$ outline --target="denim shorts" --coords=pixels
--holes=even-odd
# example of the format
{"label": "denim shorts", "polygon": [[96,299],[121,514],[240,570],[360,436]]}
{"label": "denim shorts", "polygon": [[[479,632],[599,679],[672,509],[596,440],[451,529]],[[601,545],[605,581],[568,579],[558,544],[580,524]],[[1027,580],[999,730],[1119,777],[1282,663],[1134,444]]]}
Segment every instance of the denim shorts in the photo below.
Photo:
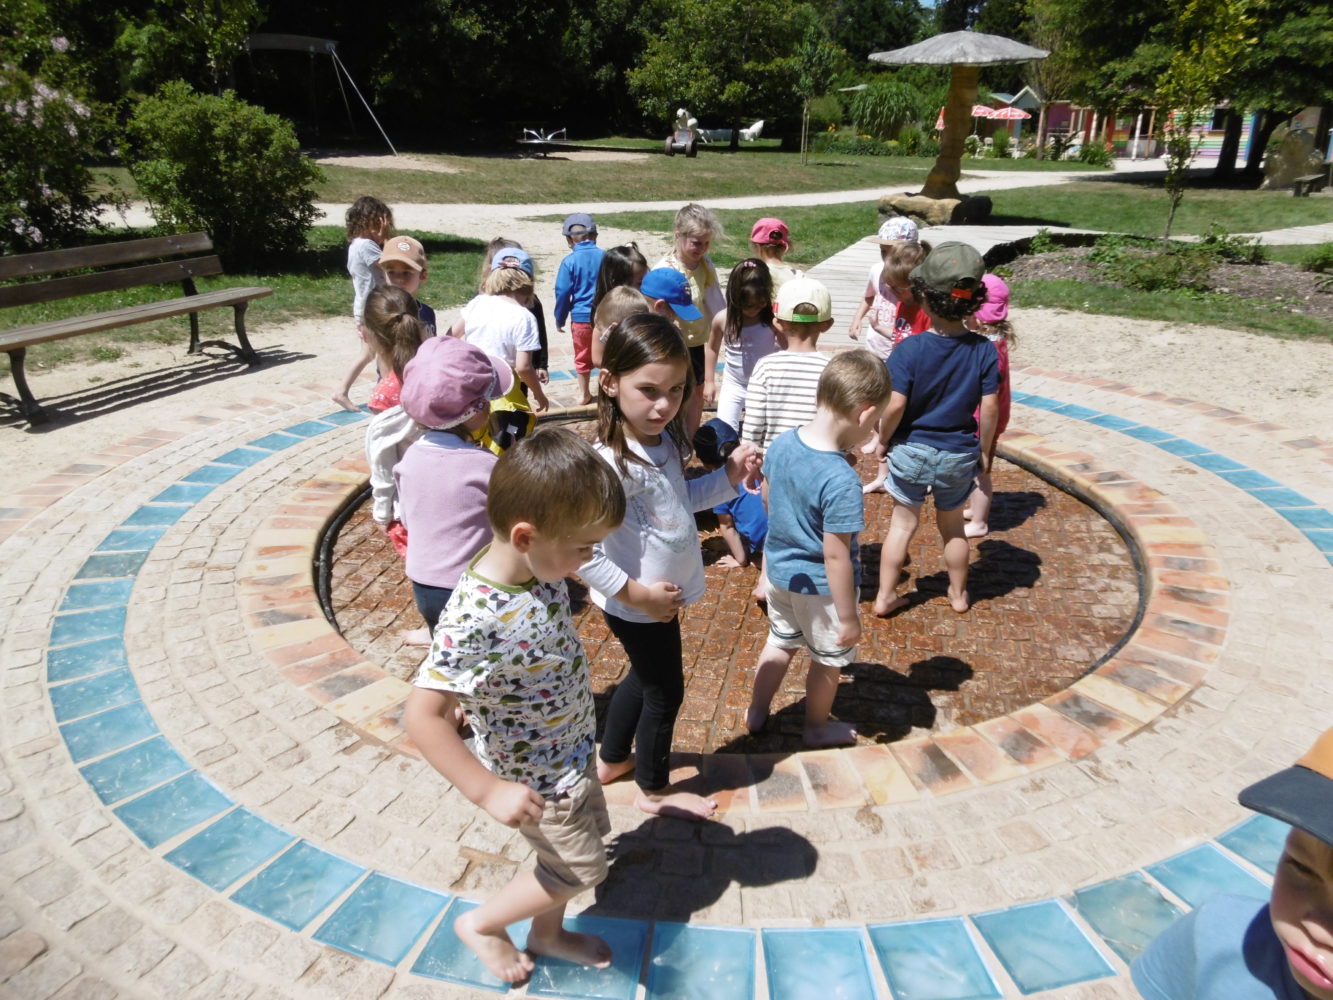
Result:
{"label": "denim shorts", "polygon": [[886,486],[896,501],[912,507],[921,507],[928,490],[933,493],[936,511],[950,511],[962,505],[971,493],[978,470],[978,451],[961,453],[945,451],[917,442],[903,442],[892,447],[889,454],[889,473]]}

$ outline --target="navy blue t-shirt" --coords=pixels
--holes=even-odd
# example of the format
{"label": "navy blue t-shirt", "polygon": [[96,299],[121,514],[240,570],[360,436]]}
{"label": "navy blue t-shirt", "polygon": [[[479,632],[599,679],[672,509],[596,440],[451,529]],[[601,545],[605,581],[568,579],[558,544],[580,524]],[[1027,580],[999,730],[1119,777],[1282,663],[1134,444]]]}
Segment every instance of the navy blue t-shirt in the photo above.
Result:
{"label": "navy blue t-shirt", "polygon": [[997,393],[999,384],[999,362],[996,346],[984,337],[970,332],[950,337],[928,331],[897,343],[887,362],[894,390],[908,398],[905,411],[890,444],[909,442],[926,444],[943,451],[965,453],[978,451],[977,424],[974,415],[983,395]]}

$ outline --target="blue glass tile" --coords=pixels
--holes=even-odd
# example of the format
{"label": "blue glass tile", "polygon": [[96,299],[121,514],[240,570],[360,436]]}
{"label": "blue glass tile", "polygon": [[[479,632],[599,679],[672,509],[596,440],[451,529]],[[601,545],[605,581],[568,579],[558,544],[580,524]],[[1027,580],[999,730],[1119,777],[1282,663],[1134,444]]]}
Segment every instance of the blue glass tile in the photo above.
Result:
{"label": "blue glass tile", "polygon": [[97,554],[89,556],[75,574],[75,579],[106,578],[116,578],[132,576],[136,574],[146,560],[149,553],[145,551],[108,554]]}
{"label": "blue glass tile", "polygon": [[139,700],[139,693],[132,674],[128,669],[120,669],[49,687],[49,694],[56,720],[63,722]]}
{"label": "blue glass tile", "polygon": [[1208,453],[1188,457],[1190,462],[1215,473],[1233,472],[1247,469],[1244,464],[1228,457],[1214,453]]}
{"label": "blue glass tile", "polygon": [[1253,496],[1269,506],[1275,508],[1305,508],[1318,506],[1315,501],[1293,490],[1282,487],[1255,489],[1247,491]]}
{"label": "blue glass tile", "polygon": [[[1060,401],[1036,395],[1028,395],[1022,401],[1023,405],[1039,409],[1048,410],[1054,410],[1065,404]],[[1015,398],[1011,397],[1011,401],[1017,401]]]}
{"label": "blue glass tile", "polygon": [[895,1000],[997,1000],[1002,994],[978,952],[969,929],[961,918],[942,919],[868,926],[867,930]]}
{"label": "blue glass tile", "polygon": [[190,769],[188,764],[163,737],[159,736],[85,766],[80,771],[104,804],[115,803],[177,776]]}
{"label": "blue glass tile", "polygon": [[127,666],[127,659],[123,637],[119,635],[83,644],[50,650],[47,655],[47,677],[51,684]]}
{"label": "blue glass tile", "polygon": [[1074,404],[1067,403],[1058,407],[1053,411],[1062,415],[1083,420],[1087,420],[1100,415],[1101,411]]}
{"label": "blue glass tile", "polygon": [[53,622],[50,639],[50,645],[60,646],[113,636],[123,635],[127,610],[124,605],[96,610],[57,614]]}
{"label": "blue glass tile", "polygon": [[[411,970],[414,974],[496,992],[506,992],[509,986],[488,973],[475,954],[458,938],[453,929],[453,923],[461,915],[476,907],[478,903],[455,898],[453,902],[415,962]],[[516,947],[521,949],[525,946],[529,921],[506,928]]]}
{"label": "blue glass tile", "polygon": [[1115,430],[1123,430],[1140,425],[1136,421],[1109,414],[1103,414],[1089,419],[1090,423],[1110,429]]}
{"label": "blue glass tile", "polygon": [[1058,902],[1047,900],[972,916],[972,920],[1022,993],[1028,994],[1112,975],[1114,970]]}
{"label": "blue glass tile", "polygon": [[1177,438],[1169,441],[1160,442],[1158,446],[1162,449],[1170,453],[1181,457],[1210,455],[1215,453],[1212,449],[1184,439]]}
{"label": "blue glass tile", "polygon": [[127,604],[134,584],[132,578],[104,582],[77,584],[70,586],[59,608],[61,612]]}
{"label": "blue glass tile", "polygon": [[135,744],[157,733],[157,727],[142,702],[136,702],[64,724],[60,727],[72,759],[76,763]]}
{"label": "blue glass tile", "polygon": [[1174,435],[1146,425],[1128,428],[1122,432],[1127,435],[1149,443],[1157,443],[1174,439]]}
{"label": "blue glass tile", "polygon": [[196,772],[191,771],[172,781],[118,807],[113,810],[133,833],[151,848],[230,808],[232,803],[223,793]]}
{"label": "blue glass tile", "polygon": [[527,996],[570,998],[578,1000],[632,1000],[636,995],[642,961],[647,942],[648,926],[644,922],[593,916],[584,914],[565,919],[567,929],[598,936],[612,949],[612,965],[604,970],[539,956],[527,988]]}
{"label": "blue glass tile", "polygon": [[270,451],[280,451],[300,443],[303,439],[302,437],[281,432],[275,432],[247,443],[248,447],[260,448]]}
{"label": "blue glass tile", "polygon": [[449,897],[373,872],[313,935],[315,940],[341,950],[393,966],[397,965],[448,903]]}
{"label": "blue glass tile", "polygon": [[181,477],[181,481],[185,483],[193,483],[219,485],[226,482],[235,477],[241,471],[239,467],[210,464],[206,464]]}
{"label": "blue glass tile", "polygon": [[216,488],[214,484],[200,483],[176,483],[164,490],[153,498],[151,502],[164,503],[179,503],[194,504],[210,493]]}
{"label": "blue glass tile", "polygon": [[367,419],[369,414],[365,409],[354,411],[340,410],[319,418],[324,423],[341,426]]}
{"label": "blue glass tile", "polygon": [[1227,471],[1219,472],[1218,475],[1233,485],[1246,490],[1277,487],[1283,486],[1277,481],[1252,469],[1244,469],[1236,471]]}
{"label": "blue glass tile", "polygon": [[870,974],[864,942],[860,929],[821,929],[764,930],[761,934],[770,1000],[875,1000],[875,990]]}
{"label": "blue glass tile", "polygon": [[233,900],[293,930],[300,930],[364,874],[365,869],[302,841],[232,893]]}
{"label": "blue glass tile", "polygon": [[1267,900],[1270,890],[1258,879],[1229,859],[1211,844],[1204,844],[1147,867],[1145,870],[1193,909],[1212,897],[1225,894],[1246,896]]}
{"label": "blue glass tile", "polygon": [[146,505],[139,508],[124,519],[121,526],[132,527],[169,526],[175,524],[190,508],[185,505]]}
{"label": "blue glass tile", "polygon": [[317,421],[305,421],[282,429],[283,433],[301,438],[307,438],[328,432],[333,429],[333,424],[329,422]]}
{"label": "blue glass tile", "polygon": [[647,1000],[692,1000],[703,997],[749,998],[753,996],[755,976],[754,931],[746,929],[725,929],[675,923],[657,922],[654,930],[646,993]]}
{"label": "blue glass tile", "polygon": [[1277,513],[1301,530],[1326,530],[1333,529],[1333,514],[1323,509],[1317,508],[1313,509],[1279,509]]}
{"label": "blue glass tile", "polygon": [[111,530],[94,551],[105,552],[145,551],[153,548],[165,533],[166,528],[157,527],[153,528],[119,528]]}
{"label": "blue glass tile", "polygon": [[220,891],[269,860],[292,843],[295,837],[243,808],[237,808],[223,816],[167,854],[166,859],[213,889]]}
{"label": "blue glass tile", "polygon": [[1138,872],[1079,890],[1066,899],[1104,940],[1111,949],[1128,964],[1162,931],[1185,912],[1168,901]]}
{"label": "blue glass tile", "polygon": [[1320,552],[1327,553],[1333,553],[1333,530],[1308,530],[1302,533],[1317,547]]}
{"label": "blue glass tile", "polygon": [[1286,838],[1291,829],[1289,825],[1271,817],[1260,814],[1243,821],[1215,839],[1229,850],[1271,875],[1276,871],[1278,861],[1283,851]]}
{"label": "blue glass tile", "polygon": [[1011,402],[1017,402],[1022,403],[1031,398],[1032,394],[1015,391],[1011,393]]}
{"label": "blue glass tile", "polygon": [[214,463],[221,465],[237,466],[243,468],[251,466],[271,456],[272,452],[260,449],[240,447],[231,450],[213,459]]}
{"label": "blue glass tile", "polygon": [[572,379],[575,376],[566,371],[553,370],[549,372],[549,376],[552,381],[563,381]]}

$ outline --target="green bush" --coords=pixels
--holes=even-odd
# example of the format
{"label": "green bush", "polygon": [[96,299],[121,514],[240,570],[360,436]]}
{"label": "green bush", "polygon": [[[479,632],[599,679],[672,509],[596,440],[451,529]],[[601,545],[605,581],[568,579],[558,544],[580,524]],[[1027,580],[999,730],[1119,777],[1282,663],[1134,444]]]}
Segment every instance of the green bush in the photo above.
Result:
{"label": "green bush", "polygon": [[811,143],[812,153],[836,153],[840,154],[877,156],[894,155],[890,150],[888,144],[868,136],[826,131],[815,136]]}
{"label": "green bush", "polygon": [[850,109],[857,131],[879,138],[892,138],[907,123],[920,118],[922,113],[919,91],[907,84],[891,80],[876,80],[854,95]]}
{"label": "green bush", "polygon": [[992,137],[992,146],[990,151],[990,155],[995,158],[1008,158],[1010,152],[1011,140],[1011,134],[1006,130],[1001,129],[995,132]]}
{"label": "green bush", "polygon": [[921,139],[917,144],[916,155],[922,157],[938,157],[941,151],[941,141],[933,136],[927,135],[923,135]]}
{"label": "green bush", "polygon": [[827,130],[831,126],[836,127],[843,119],[843,111],[841,103],[835,95],[824,95],[810,99],[809,110],[810,119],[809,126],[811,135]]}
{"label": "green bush", "polygon": [[976,157],[980,156],[983,148],[983,141],[979,135],[973,134],[968,134],[964,140],[964,155],[968,157]]}
{"label": "green bush", "polygon": [[1256,237],[1230,234],[1217,223],[1213,223],[1197,245],[1201,251],[1210,253],[1219,262],[1255,265],[1266,263],[1269,258],[1266,250]]}
{"label": "green bush", "polygon": [[1302,258],[1299,266],[1303,271],[1318,273],[1328,273],[1333,272],[1333,242],[1326,242],[1311,248]]}
{"label": "green bush", "polygon": [[907,124],[899,130],[897,140],[904,154],[908,156],[916,156],[924,134],[920,127],[914,124]]}
{"label": "green bush", "polygon": [[307,230],[316,217],[313,184],[323,178],[320,169],[300,153],[293,128],[287,121],[238,99],[230,90],[219,97],[195,93],[182,81],[173,81],[138,106],[127,129],[132,149],[130,170],[142,193],[149,201],[159,229],[170,232],[207,230],[229,270],[254,269],[304,247]]}
{"label": "green bush", "polygon": [[1137,237],[1106,234],[1098,239],[1088,257],[1089,261],[1100,268],[1107,279],[1124,287],[1142,291],[1179,290],[1200,293],[1211,290],[1210,270],[1219,261],[1214,249],[1198,244],[1178,244],[1162,250],[1157,242]]}
{"label": "green bush", "polygon": [[1077,155],[1078,161],[1095,166],[1110,167],[1114,161],[1112,145],[1094,141],[1082,144],[1079,148]]}

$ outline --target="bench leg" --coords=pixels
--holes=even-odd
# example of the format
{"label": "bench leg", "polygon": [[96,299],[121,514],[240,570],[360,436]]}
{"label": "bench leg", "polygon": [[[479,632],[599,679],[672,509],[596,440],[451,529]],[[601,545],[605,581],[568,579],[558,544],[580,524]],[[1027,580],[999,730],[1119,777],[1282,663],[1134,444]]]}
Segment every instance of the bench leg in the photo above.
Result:
{"label": "bench leg", "polygon": [[24,365],[26,354],[26,347],[7,351],[10,359],[11,373],[19,393],[19,409],[24,418],[32,425],[45,423],[48,417],[31,392],[26,380]]}
{"label": "bench leg", "polygon": [[234,305],[234,323],[237,336],[240,346],[240,356],[252,366],[259,365],[262,359],[252,347],[248,339],[244,321],[245,314],[248,307],[248,302],[242,302]]}
{"label": "bench leg", "polygon": [[190,341],[189,348],[187,353],[191,355],[202,353],[202,346],[200,342],[200,335],[198,314],[193,312],[188,315],[190,326]]}

